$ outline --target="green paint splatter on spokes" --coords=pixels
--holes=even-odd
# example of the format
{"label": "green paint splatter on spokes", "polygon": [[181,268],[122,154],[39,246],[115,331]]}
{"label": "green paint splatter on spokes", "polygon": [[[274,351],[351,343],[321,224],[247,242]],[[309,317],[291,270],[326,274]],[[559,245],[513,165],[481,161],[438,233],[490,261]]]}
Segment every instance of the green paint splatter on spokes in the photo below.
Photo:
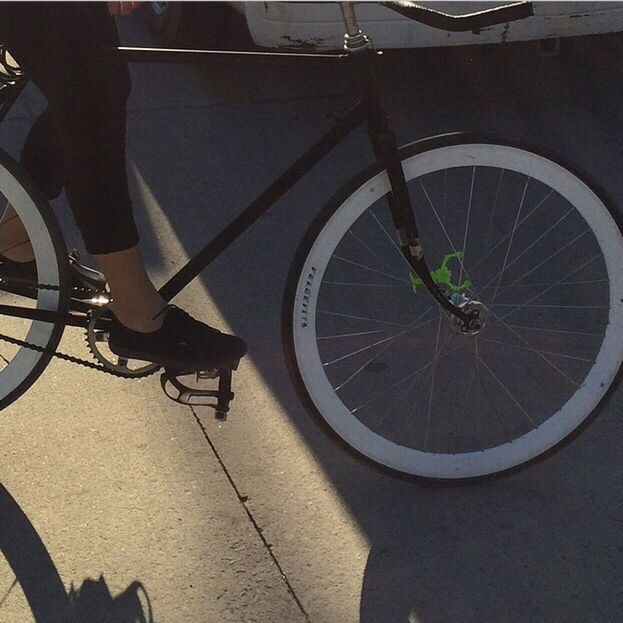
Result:
{"label": "green paint splatter on spokes", "polygon": [[[461,285],[456,285],[452,283],[452,272],[447,263],[452,259],[463,260],[463,252],[456,252],[451,254],[446,255],[443,260],[440,268],[430,273],[433,280],[436,284],[444,286],[454,292],[461,292],[471,288],[472,284],[470,280],[465,280]],[[424,285],[423,279],[411,274],[410,278],[413,291],[417,293],[418,289]]]}

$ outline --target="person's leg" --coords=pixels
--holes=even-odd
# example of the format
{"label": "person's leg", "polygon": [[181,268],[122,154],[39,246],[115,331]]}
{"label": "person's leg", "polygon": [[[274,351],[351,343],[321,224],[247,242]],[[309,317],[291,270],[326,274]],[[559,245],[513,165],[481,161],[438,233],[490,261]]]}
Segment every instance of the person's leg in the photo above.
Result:
{"label": "person's leg", "polygon": [[[88,250],[100,264],[111,288],[114,316],[109,341],[111,350],[121,356],[154,361],[176,369],[203,369],[222,366],[243,357],[247,345],[239,338],[227,335],[196,320],[181,310],[168,307],[148,278],[138,247],[138,235],[132,212],[125,167],[126,102],[130,88],[129,72],[116,51],[118,40],[114,20],[107,15],[105,3],[49,3],[15,3],[23,11],[10,26],[9,49],[46,97],[56,134],[62,148],[64,184],[68,199]],[[19,38],[20,27],[26,36]],[[4,222],[9,224],[10,210]]]}
{"label": "person's leg", "polygon": [[161,313],[167,304],[158,293],[146,272],[139,248],[136,246],[129,249],[107,254],[98,255],[94,256],[106,277],[109,284],[113,301],[112,308],[118,320],[125,326],[135,331],[144,332],[151,332],[161,328],[165,316]]}
{"label": "person's leg", "polygon": [[[120,322],[132,330],[143,332],[155,331],[162,326],[163,317],[160,313],[167,304],[158,293],[146,272],[139,247],[135,246],[127,250],[94,256],[108,281],[113,299],[112,308]],[[12,206],[8,203],[0,221],[0,257],[4,257],[14,262],[27,263],[34,259],[34,254],[25,228]]]}
{"label": "person's leg", "polygon": [[[21,162],[49,200],[57,197],[64,186],[88,250],[92,253],[108,280],[113,298],[113,309],[120,322],[132,329],[145,332],[155,330],[162,325],[163,317],[157,313],[166,305],[147,275],[137,243],[138,237],[133,219],[125,170],[125,108],[129,87],[129,75],[125,66],[113,53],[112,49],[118,42],[113,20],[106,13],[106,3],[94,7],[76,3],[69,6],[36,7],[44,13],[45,19],[16,8],[13,16],[14,26],[9,37],[17,58],[47,98],[50,106],[39,118],[29,133],[22,152]],[[10,204],[0,220],[0,254],[14,261],[28,261],[34,258],[26,232]],[[47,32],[40,32],[42,22]]]}

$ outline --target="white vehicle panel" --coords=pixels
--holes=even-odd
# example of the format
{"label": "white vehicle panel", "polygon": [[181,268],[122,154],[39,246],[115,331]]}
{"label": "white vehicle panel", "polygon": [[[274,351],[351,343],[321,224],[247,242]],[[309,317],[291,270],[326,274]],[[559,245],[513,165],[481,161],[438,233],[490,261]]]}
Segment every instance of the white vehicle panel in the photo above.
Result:
{"label": "white vehicle panel", "polygon": [[[623,2],[570,2],[538,1],[533,3],[535,15],[526,19],[466,33],[448,33],[413,21],[373,2],[356,4],[356,11],[362,30],[370,36],[377,48],[404,48],[455,45],[486,44],[510,41],[522,41],[623,31]],[[257,45],[268,48],[335,50],[342,48],[344,29],[338,2],[275,2],[244,2],[244,11],[251,36]],[[454,1],[420,2],[424,6],[455,15],[478,11],[511,3],[510,2]]]}

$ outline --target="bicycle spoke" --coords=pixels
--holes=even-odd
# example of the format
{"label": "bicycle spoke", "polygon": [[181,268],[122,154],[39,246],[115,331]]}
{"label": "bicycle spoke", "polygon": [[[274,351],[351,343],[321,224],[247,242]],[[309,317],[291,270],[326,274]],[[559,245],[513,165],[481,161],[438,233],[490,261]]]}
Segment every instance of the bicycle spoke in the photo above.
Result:
{"label": "bicycle spoke", "polygon": [[609,283],[607,279],[596,279],[594,280],[571,281],[565,281],[560,285],[583,285],[601,283],[599,284]]}
{"label": "bicycle spoke", "polygon": [[[457,249],[451,239],[441,219],[437,210],[430,197],[428,192],[425,187],[423,182],[420,177],[418,181],[435,216],[448,242],[453,253],[458,253]],[[467,278],[471,280],[471,278],[466,268],[465,268],[463,260],[459,257],[456,258],[460,265],[462,270],[466,273]]]}
{"label": "bicycle spoke", "polygon": [[[565,281],[558,283],[557,281],[556,285],[580,285],[599,284],[610,283],[605,279],[597,279],[593,280],[569,281]],[[514,287],[515,289],[520,288],[528,288],[547,287],[551,285],[551,283],[530,283],[528,284],[515,284]],[[503,291],[507,290],[508,286],[504,286]],[[489,288],[482,287],[481,291]]]}
{"label": "bicycle spoke", "polygon": [[371,209],[370,211],[370,215],[376,222],[381,229],[392,245],[396,250],[401,258],[408,267],[409,271],[413,270],[407,259],[405,257],[402,251],[398,246],[396,242],[393,237],[389,234],[380,222]]}
{"label": "bicycle spoke", "polygon": [[[479,362],[478,357],[479,357],[478,338],[476,335],[473,340],[473,347],[470,343],[471,350],[474,355],[474,360],[466,393],[466,397],[470,397],[475,394],[476,409],[473,411],[479,415],[483,410],[481,388],[483,387]],[[460,419],[460,428],[456,437],[461,439],[463,430],[468,430],[471,439],[475,440],[476,436],[475,429],[476,425],[473,417],[469,418],[469,413],[465,412]],[[468,420],[471,420],[472,425],[468,427]]]}
{"label": "bicycle spoke", "polygon": [[494,400],[492,398],[487,387],[483,381],[480,372],[480,354],[478,346],[478,337],[475,337],[473,346],[470,345],[474,354],[476,362],[475,364],[478,370],[477,379],[478,377],[479,397],[479,405],[482,405],[482,399],[480,396],[480,391],[484,391],[486,395],[486,399],[484,402],[487,408],[505,435],[509,435],[509,429],[504,422],[504,421],[500,416],[497,410],[493,409]]}
{"label": "bicycle spoke", "polygon": [[367,361],[359,368],[349,377],[337,387],[334,388],[336,392],[343,388],[343,387],[359,374],[371,363],[391,346],[394,340],[403,335],[415,325],[415,323],[419,321],[421,317],[428,313],[431,309],[429,308],[414,320],[412,324],[408,326],[405,330],[397,334],[388,342],[386,346],[379,351],[371,358]]}
{"label": "bicycle spoke", "polygon": [[[427,369],[430,372],[429,368],[433,365],[433,359],[431,361],[423,365],[386,389],[386,390],[363,403],[351,410],[353,414],[357,412],[390,393],[392,390],[408,380],[416,376]],[[438,361],[464,347],[465,343],[462,343],[439,355]],[[426,379],[422,386],[428,385],[428,379]],[[380,419],[379,423],[383,422],[386,418]]]}
{"label": "bicycle spoke", "polygon": [[394,268],[388,263],[386,259],[381,256],[377,253],[366,243],[353,232],[352,229],[348,229],[348,234],[356,239],[365,249],[376,257],[391,270]]}
{"label": "bicycle spoke", "polygon": [[547,304],[522,304],[518,303],[514,304],[504,303],[492,303],[494,304],[487,303],[488,307],[511,307],[520,308],[518,307],[527,308],[542,308],[565,309],[570,309],[605,310],[609,309],[609,306],[589,305],[569,305]]}
{"label": "bicycle spoke", "polygon": [[395,276],[373,268],[335,254],[334,253],[333,258],[341,261],[358,267],[371,272],[385,276],[389,278],[409,285],[410,287],[410,282],[404,278],[400,278]]}
{"label": "bicycle spoke", "polygon": [[[406,328],[410,327],[412,325],[407,325],[380,319],[353,315],[336,312],[331,312],[327,310],[321,309],[317,309],[317,313],[327,315],[349,319],[358,320],[377,323],[378,324],[386,324],[388,325]],[[430,311],[432,307],[426,311]]]}
{"label": "bicycle spoke", "polygon": [[343,282],[323,281],[323,285],[344,286],[368,287],[372,288],[376,287],[381,288],[397,288],[398,286],[387,284],[365,283],[349,282]]}
{"label": "bicycle spoke", "polygon": [[553,333],[566,334],[577,336],[587,336],[594,337],[603,338],[602,334],[586,332],[578,331],[571,331],[567,330],[553,329],[542,327],[531,327],[516,325],[507,325],[510,327],[517,329],[536,331],[549,332]]}
{"label": "bicycle spoke", "polygon": [[477,378],[478,410],[479,413],[482,409],[483,402],[481,392],[484,391],[487,395],[484,404],[489,412],[489,413],[493,415],[493,419],[507,436],[509,430],[500,417],[497,411],[492,408],[493,402],[486,386],[483,382],[480,367],[479,337],[477,335],[474,339],[472,350],[475,357],[475,373],[472,378]]}
{"label": "bicycle spoke", "polygon": [[341,356],[329,361],[322,362],[323,367],[327,367],[368,350],[386,342],[394,339],[402,333],[390,336],[366,346]]}
{"label": "bicycle spoke", "polygon": [[[497,243],[471,268],[474,270],[481,265],[483,261],[489,257],[493,251],[507,240],[511,233],[509,233],[499,239]],[[551,190],[528,214],[520,220],[518,226],[521,226],[525,222],[537,211],[554,192],[555,191]],[[485,246],[488,242],[489,236],[487,236]]]}
{"label": "bicycle spoke", "polygon": [[462,251],[461,265],[459,277],[459,283],[462,283],[463,265],[466,261],[466,246],[469,228],[470,219],[471,215],[472,204],[475,181],[476,167],[472,167],[472,176],[470,190],[467,213],[465,231],[463,240]]}
{"label": "bicycle spoke", "polygon": [[[507,269],[520,259],[552,230],[561,222],[565,219],[567,215],[571,213],[571,207],[563,217],[562,217],[533,242],[523,251],[518,255],[507,265]],[[506,290],[509,286],[503,286],[502,291]]]}
{"label": "bicycle spoke", "polygon": [[495,301],[497,293],[502,277],[507,266],[508,259],[518,225],[519,218],[523,207],[529,183],[532,178],[528,177],[524,189],[513,227],[503,263],[498,279],[496,288],[494,291],[491,302]]}
{"label": "bicycle spoke", "polygon": [[388,330],[382,329],[378,329],[380,330],[365,331],[350,333],[339,334],[328,336],[317,336],[317,341],[338,339],[348,337],[357,337],[365,335],[369,335],[381,333],[384,333]]}
{"label": "bicycle spoke", "polygon": [[[492,208],[490,211],[490,216],[484,243],[483,248],[484,253],[488,247],[493,225],[494,218],[496,214],[502,182],[505,170],[500,168],[500,172]],[[500,241],[474,265],[473,269],[477,268],[480,264],[502,241]]]}
{"label": "bicycle spoke", "polygon": [[432,364],[432,374],[427,411],[426,433],[425,435],[424,448],[427,449],[429,439],[432,408],[432,403],[434,391],[435,375],[436,367],[438,360],[439,336],[440,338],[442,316],[440,314],[438,324],[435,348],[435,352]]}
{"label": "bicycle spoke", "polygon": [[[506,289],[513,286],[535,271],[565,250],[574,244],[583,236],[591,230],[587,229],[581,233],[568,243],[545,259],[511,283],[503,287]],[[500,274],[500,273],[490,280],[487,284],[479,289],[475,295],[476,298],[481,293],[483,289],[491,285]]]}
{"label": "bicycle spoke", "polygon": [[1,250],[0,253],[1,255],[5,255],[6,253],[11,251],[19,247],[30,243],[30,239],[27,238],[27,239],[21,242],[12,245]]}
{"label": "bicycle spoke", "polygon": [[[417,380],[417,377],[413,375],[408,375],[410,376],[405,378],[413,377],[405,390],[399,394],[399,396],[394,400],[392,405],[388,411],[374,424],[376,424],[375,428],[380,431],[385,423],[393,413],[397,406],[408,394],[413,388]],[[377,399],[376,398],[361,406],[363,407]],[[360,407],[350,411],[353,415]]]}
{"label": "bicycle spoke", "polygon": [[[390,386],[386,390],[363,403],[350,410],[352,414],[357,412],[387,395],[394,389],[410,379],[412,379],[410,387],[411,386],[418,374],[429,368],[432,364],[432,362],[428,362],[415,371],[410,373],[399,381]],[[379,423],[385,421],[386,417],[379,421]]]}
{"label": "bicycle spoke", "polygon": [[588,260],[575,269],[570,273],[561,278],[557,281],[538,294],[529,299],[526,303],[522,304],[516,309],[507,313],[503,318],[519,310],[529,306],[536,300],[549,291],[554,287],[559,284],[565,279],[570,277],[592,262],[600,256],[596,255],[594,257]]}
{"label": "bicycle spoke", "polygon": [[594,359],[588,359],[576,356],[560,353],[541,350],[501,341],[482,337],[483,341],[508,347],[520,350],[528,351],[539,354],[560,357],[591,364],[595,363]]}
{"label": "bicycle spoke", "polygon": [[533,419],[519,402],[513,395],[512,393],[487,364],[482,357],[479,357],[481,363],[500,386],[504,391],[532,424],[535,428],[537,426],[535,421]]}
{"label": "bicycle spoke", "polygon": [[542,354],[537,351],[530,343],[529,341],[515,331],[511,329],[509,325],[496,315],[492,311],[492,316],[507,328],[518,338],[525,344],[528,346],[533,353],[542,359],[562,376],[565,378],[576,387],[580,386],[565,373],[561,370],[554,364]]}

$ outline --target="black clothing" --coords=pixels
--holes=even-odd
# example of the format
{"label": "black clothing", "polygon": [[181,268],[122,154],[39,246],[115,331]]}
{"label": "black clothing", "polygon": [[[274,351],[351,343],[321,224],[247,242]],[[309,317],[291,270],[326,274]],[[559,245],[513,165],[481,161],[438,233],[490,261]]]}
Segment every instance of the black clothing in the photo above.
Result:
{"label": "black clothing", "polygon": [[126,172],[125,147],[126,125],[126,104],[131,86],[128,68],[114,48],[120,44],[114,19],[108,13],[106,2],[0,2],[0,40],[47,99],[48,107],[38,119],[29,133],[22,152],[21,163],[49,199],[57,197],[64,188],[87,249],[93,255],[128,249],[138,244],[138,234],[133,217]]}

